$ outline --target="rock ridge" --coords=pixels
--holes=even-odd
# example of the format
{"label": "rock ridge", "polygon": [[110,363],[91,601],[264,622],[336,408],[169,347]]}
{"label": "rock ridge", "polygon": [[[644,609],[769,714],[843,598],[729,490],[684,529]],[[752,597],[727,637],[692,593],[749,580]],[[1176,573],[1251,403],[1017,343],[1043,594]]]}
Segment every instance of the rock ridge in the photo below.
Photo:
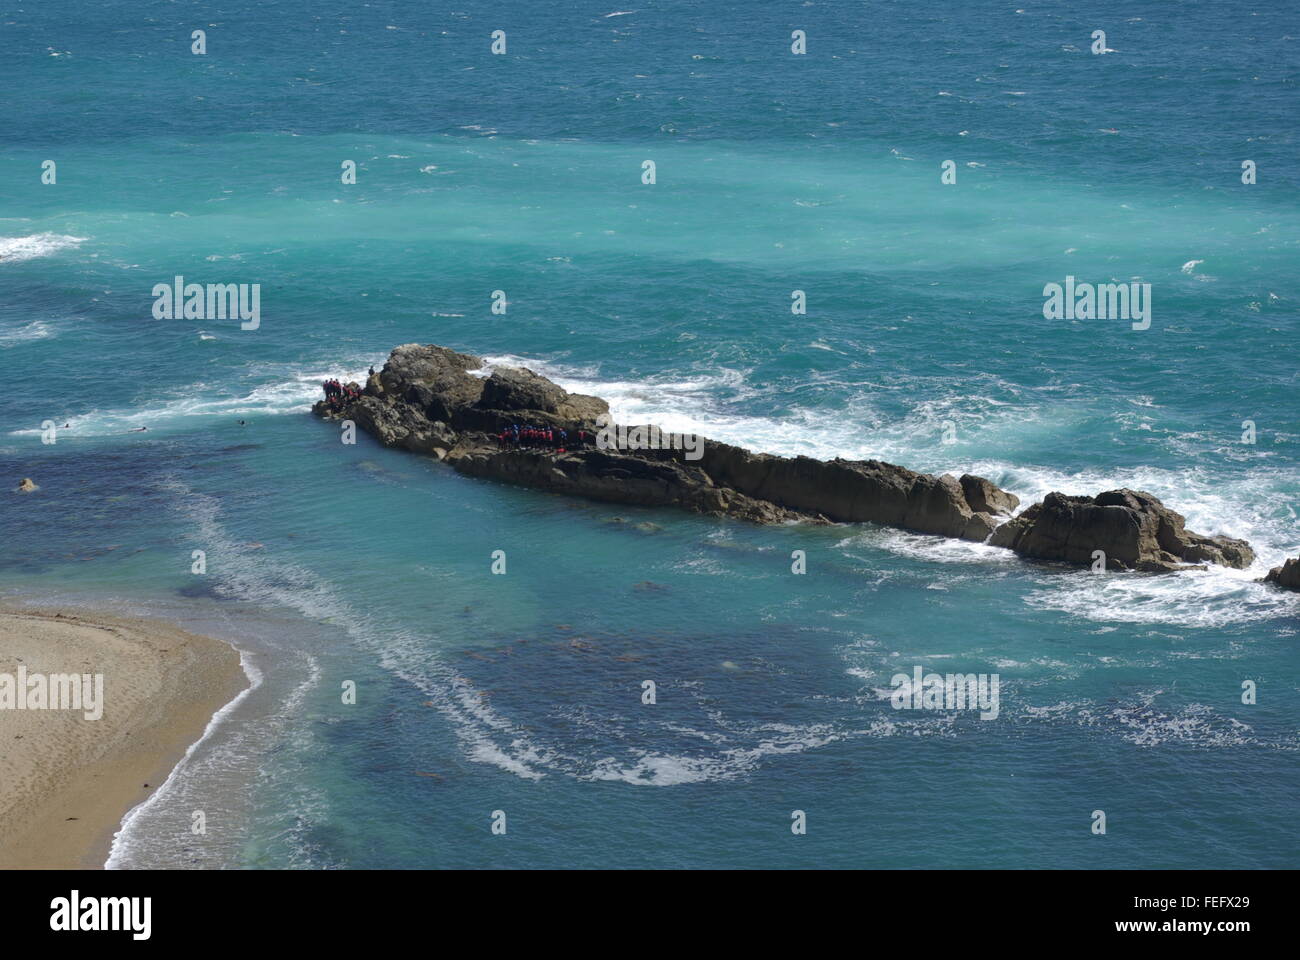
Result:
{"label": "rock ridge", "polygon": [[[1092,566],[1101,550],[1107,569],[1159,572],[1207,563],[1245,568],[1253,561],[1253,551],[1244,541],[1187,532],[1184,518],[1147,493],[1124,489],[1083,497],[1053,493],[1013,517],[1020,499],[982,477],[925,474],[881,461],[776,456],[702,438],[674,447],[668,434],[649,424],[623,429],[611,422],[605,400],[571,392],[529,369],[498,367],[488,372],[482,358],[435,345],[407,344],[395,347],[383,368],[346,395],[318,402],[312,410],[323,418],[352,420],[382,444],[434,456],[467,475],[614,503],[672,507],[755,522],[872,523],[1004,547],[1031,558]],[[511,431],[516,424],[567,432],[570,441],[543,446],[515,444]],[[574,443],[582,432],[590,441]]]}

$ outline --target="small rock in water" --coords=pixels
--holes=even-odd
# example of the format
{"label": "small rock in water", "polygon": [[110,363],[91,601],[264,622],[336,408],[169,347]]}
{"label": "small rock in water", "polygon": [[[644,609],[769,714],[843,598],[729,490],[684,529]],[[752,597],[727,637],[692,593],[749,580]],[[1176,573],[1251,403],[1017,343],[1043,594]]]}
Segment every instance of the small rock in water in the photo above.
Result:
{"label": "small rock in water", "polygon": [[40,488],[37,486],[31,478],[24,478],[20,483],[16,489],[16,492],[24,492],[22,493],[34,492]]}
{"label": "small rock in water", "polygon": [[1280,587],[1293,590],[1300,590],[1300,557],[1286,559],[1283,565],[1271,569],[1265,578],[1265,582],[1273,583]]}

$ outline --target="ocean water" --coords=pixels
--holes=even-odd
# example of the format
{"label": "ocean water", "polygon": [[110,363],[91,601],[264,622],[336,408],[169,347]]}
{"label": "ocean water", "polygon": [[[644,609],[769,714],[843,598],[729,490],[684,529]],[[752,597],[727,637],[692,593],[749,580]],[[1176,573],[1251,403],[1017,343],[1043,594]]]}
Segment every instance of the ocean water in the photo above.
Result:
{"label": "ocean water", "polygon": [[[236,643],[255,686],[222,714],[153,801],[128,816],[109,861],[118,867],[1296,867],[1300,600],[1256,581],[1300,546],[1297,386],[1300,285],[1296,6],[1270,3],[789,3],[465,4],[465,11],[389,2],[171,3],[30,3],[0,21],[0,79],[7,91],[0,159],[0,478],[37,480],[38,494],[0,496],[2,596],[166,616]],[[1160,496],[1199,532],[1247,537],[1260,557],[1252,569],[1106,576],[1022,561],[1003,550],[869,526],[771,527],[578,501],[473,480],[361,437],[353,447],[308,412],[324,376],[354,378],[410,341],[438,343],[532,369],[611,402],[617,414],[776,453],[882,458],[921,470],[981,473],[1023,498],[1136,486]],[[1001,715],[893,710],[889,678],[913,669],[999,674]],[[1042,287],[1066,278],[1152,284],[1152,322],[1044,320]],[[153,318],[153,285],[186,282],[261,284],[261,323]],[[189,833],[192,810],[208,813],[208,835]],[[790,54],[793,29],[807,31],[808,55]],[[492,551],[507,551],[507,575],[490,574]],[[791,574],[791,551],[806,550],[808,574]],[[791,290],[806,291],[807,315],[791,314]],[[190,573],[192,550],[206,551],[207,575]],[[192,30],[206,30],[207,54],[190,53]],[[807,835],[791,834],[791,811],[807,813]],[[72,424],[43,445],[42,421]],[[495,29],[507,31],[507,54],[490,54]],[[1106,811],[1107,835],[1091,834],[1093,810]],[[642,681],[656,681],[657,704],[641,704]],[[1113,52],[1089,53],[1096,28]]]}

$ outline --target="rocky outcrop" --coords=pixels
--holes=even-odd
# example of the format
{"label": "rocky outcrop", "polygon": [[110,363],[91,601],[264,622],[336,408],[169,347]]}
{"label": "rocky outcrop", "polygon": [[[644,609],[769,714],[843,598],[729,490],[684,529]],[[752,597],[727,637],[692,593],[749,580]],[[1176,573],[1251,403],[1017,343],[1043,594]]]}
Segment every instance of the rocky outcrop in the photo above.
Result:
{"label": "rocky outcrop", "polygon": [[380,372],[371,376],[359,397],[332,406],[323,400],[314,409],[319,416],[350,419],[385,445],[436,456],[465,474],[613,502],[653,506],[662,505],[768,523],[793,521],[872,522],[977,541],[983,541],[1018,501],[983,478],[928,475],[878,461],[819,460],[758,454],[726,444],[701,441],[699,459],[691,459],[683,449],[631,449],[615,446],[543,450],[500,447],[494,435],[518,422],[597,434],[608,422],[609,405],[599,398],[570,393],[548,379],[526,369],[497,368],[485,377],[481,358],[433,345],[409,344],[396,348]]}
{"label": "rocky outcrop", "polygon": [[[762,454],[702,438],[686,447],[628,442],[611,433],[606,401],[573,393],[528,369],[498,368],[488,373],[481,358],[433,345],[407,344],[396,348],[385,365],[354,398],[315,404],[317,416],[352,420],[385,445],[436,456],[463,474],[610,502],[678,508],[760,522],[867,522],[1006,547],[1028,557],[1091,565],[1095,549],[1104,551],[1109,569],[1160,571],[1203,562],[1248,567],[1254,555],[1243,541],[1186,532],[1183,518],[1148,494],[1120,489],[1092,497],[1069,497],[1055,493],[1010,519],[1020,500],[982,477],[925,474],[876,460],[830,460]],[[500,445],[495,435],[517,423],[602,435],[600,444],[543,450]],[[631,437],[659,438],[657,427],[632,428]]]}
{"label": "rocky outcrop", "polygon": [[1272,568],[1265,577],[1265,581],[1286,589],[1295,590],[1300,590],[1300,557],[1287,559],[1281,566]]}
{"label": "rocky outcrop", "polygon": [[689,463],[630,456],[618,452],[592,449],[555,454],[549,451],[486,449],[472,445],[454,450],[448,460],[460,473],[610,502],[652,506],[671,506],[713,515],[728,515],[755,522],[770,523],[822,518],[808,512],[789,509],[770,501],[753,498],[732,488],[717,485],[700,467]]}
{"label": "rocky outcrop", "polygon": [[989,540],[992,545],[1006,547],[1026,557],[1092,565],[1095,551],[1104,553],[1106,569],[1162,572],[1206,562],[1237,568],[1249,567],[1255,556],[1247,542],[1225,537],[1208,537],[1186,531],[1184,518],[1147,493],[1123,489],[1105,492],[1093,497],[1052,493],[997,529]]}
{"label": "rocky outcrop", "polygon": [[558,426],[582,423],[594,431],[595,418],[608,413],[608,404],[597,398],[568,393],[554,383],[527,370],[498,369],[489,377],[470,375],[485,365],[480,358],[432,345],[409,344],[396,348],[381,371],[369,377],[361,397],[334,410],[323,400],[313,408],[321,416],[347,417],[378,439],[382,444],[445,458],[460,441],[491,447],[487,435],[526,418],[530,423]]}
{"label": "rocky outcrop", "polygon": [[24,478],[16,488],[16,492],[28,493],[39,490],[39,486],[30,478]]}
{"label": "rocky outcrop", "polygon": [[[964,476],[958,480],[949,475],[933,476],[879,461],[821,460],[805,457],[789,458],[752,452],[725,443],[705,442],[700,466],[715,481],[750,496],[839,522],[871,522],[927,533],[982,542],[997,525],[999,515],[1008,514],[1018,500],[982,478]],[[996,506],[983,499],[975,506],[966,496],[967,487],[997,491]]]}
{"label": "rocky outcrop", "polygon": [[975,511],[996,515],[1003,514],[1008,515],[1013,514],[1020,501],[1018,497],[1001,490],[986,479],[966,474],[959,479],[967,501]]}

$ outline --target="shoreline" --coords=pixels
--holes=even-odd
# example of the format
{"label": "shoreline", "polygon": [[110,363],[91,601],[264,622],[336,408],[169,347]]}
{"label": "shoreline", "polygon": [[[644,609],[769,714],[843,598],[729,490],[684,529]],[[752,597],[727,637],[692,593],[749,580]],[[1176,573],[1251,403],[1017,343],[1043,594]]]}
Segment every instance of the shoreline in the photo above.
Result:
{"label": "shoreline", "polygon": [[190,633],[169,622],[75,609],[66,610],[0,603],[0,674],[86,674],[103,676],[102,717],[88,721],[83,710],[54,709],[32,710],[0,709],[0,869],[103,869],[115,837],[129,813],[155,795],[195,744],[205,736],[214,717],[250,686],[238,650],[224,641]]}

